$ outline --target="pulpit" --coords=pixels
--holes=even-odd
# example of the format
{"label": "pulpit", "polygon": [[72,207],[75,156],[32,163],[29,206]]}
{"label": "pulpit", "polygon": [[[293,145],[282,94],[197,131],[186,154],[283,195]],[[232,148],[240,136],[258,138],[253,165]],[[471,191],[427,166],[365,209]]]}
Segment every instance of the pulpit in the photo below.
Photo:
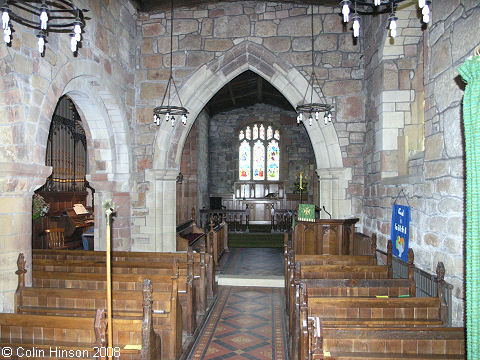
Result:
{"label": "pulpit", "polygon": [[296,222],[292,237],[293,245],[296,254],[309,255],[321,254],[338,255],[353,255],[355,226],[359,219],[357,218],[352,218],[348,219],[318,219],[314,222],[304,222],[300,221]]}

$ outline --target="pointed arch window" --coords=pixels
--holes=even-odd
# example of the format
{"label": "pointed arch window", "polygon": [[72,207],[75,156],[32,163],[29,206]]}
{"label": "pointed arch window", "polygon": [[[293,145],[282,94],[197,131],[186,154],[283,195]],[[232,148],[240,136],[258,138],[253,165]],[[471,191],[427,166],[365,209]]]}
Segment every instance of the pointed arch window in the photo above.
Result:
{"label": "pointed arch window", "polygon": [[248,181],[279,181],[280,177],[280,131],[271,126],[260,123],[255,123],[239,130],[238,134],[239,142],[239,180]]}

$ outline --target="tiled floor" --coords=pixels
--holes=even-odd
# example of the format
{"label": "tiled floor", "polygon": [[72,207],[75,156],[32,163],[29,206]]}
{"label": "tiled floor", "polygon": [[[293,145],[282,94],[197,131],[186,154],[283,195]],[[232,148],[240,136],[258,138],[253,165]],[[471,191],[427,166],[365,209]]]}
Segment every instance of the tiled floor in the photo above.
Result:
{"label": "tiled floor", "polygon": [[188,359],[196,360],[203,359],[213,360],[228,359],[238,360],[242,359],[257,360],[285,360],[285,325],[283,315],[283,289],[267,288],[242,288],[220,287],[218,300]]}
{"label": "tiled floor", "polygon": [[[218,286],[218,296],[217,301],[192,350],[188,359],[197,360],[203,359],[212,360],[228,359],[269,360],[286,360],[286,350],[283,288],[240,287]],[[228,275],[241,276],[257,275],[267,277],[274,275],[283,275],[283,257],[281,249],[253,248],[232,248],[227,261],[224,266],[224,273]]]}
{"label": "tiled floor", "polygon": [[229,257],[225,266],[224,274],[231,275],[247,275],[266,276],[273,275],[280,276],[284,275],[283,249],[277,248],[231,248],[230,251]]}

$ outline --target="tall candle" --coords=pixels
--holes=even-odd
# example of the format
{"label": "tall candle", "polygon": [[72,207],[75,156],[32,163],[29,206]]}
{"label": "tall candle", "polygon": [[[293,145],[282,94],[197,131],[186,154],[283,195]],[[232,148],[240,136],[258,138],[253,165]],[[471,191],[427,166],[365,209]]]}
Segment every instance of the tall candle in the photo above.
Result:
{"label": "tall candle", "polygon": [[302,184],[303,174],[301,171],[300,176],[300,184],[299,185],[300,189],[303,189]]}

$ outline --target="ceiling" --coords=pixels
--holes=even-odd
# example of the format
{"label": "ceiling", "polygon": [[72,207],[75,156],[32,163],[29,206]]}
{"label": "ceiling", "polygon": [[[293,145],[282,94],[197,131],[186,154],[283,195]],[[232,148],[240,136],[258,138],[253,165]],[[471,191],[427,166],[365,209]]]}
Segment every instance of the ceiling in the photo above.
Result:
{"label": "ceiling", "polygon": [[[165,11],[171,8],[171,0],[134,0],[137,4],[139,10],[144,12]],[[201,4],[208,4],[224,2],[226,1],[224,0],[173,0],[173,5],[175,8],[182,7],[197,6]],[[278,0],[278,2],[283,2],[303,4],[313,4],[326,6],[339,7],[339,0],[292,0],[290,1]],[[238,0],[230,0],[230,2],[235,2]]]}
{"label": "ceiling", "polygon": [[219,113],[235,109],[252,105],[258,103],[270,104],[289,111],[294,111],[294,109],[285,97],[274,87],[260,76],[249,70],[247,70],[233,79],[216,93],[204,107],[211,117]]}

